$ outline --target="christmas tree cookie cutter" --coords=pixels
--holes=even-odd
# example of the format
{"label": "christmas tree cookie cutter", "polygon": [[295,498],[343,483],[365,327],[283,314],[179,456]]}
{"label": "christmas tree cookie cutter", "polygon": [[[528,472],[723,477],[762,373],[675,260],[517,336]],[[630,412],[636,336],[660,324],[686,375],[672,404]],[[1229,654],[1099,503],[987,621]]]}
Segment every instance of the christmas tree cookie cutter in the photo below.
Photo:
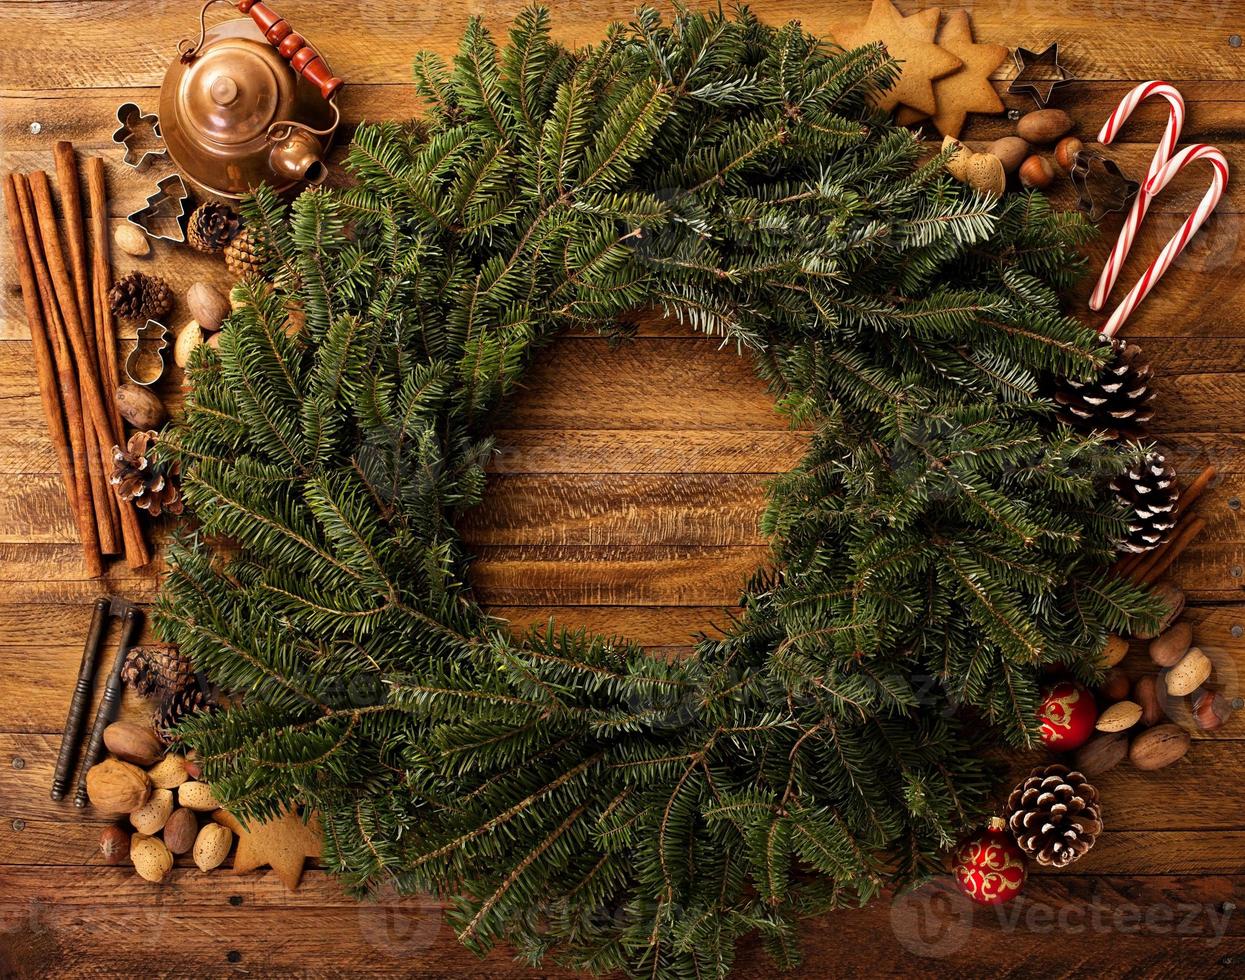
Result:
{"label": "christmas tree cookie cutter", "polygon": [[127,221],[140,229],[150,237],[183,244],[186,240],[186,221],[189,193],[181,176],[175,173],[162,178],[157,184],[155,193],[149,196],[144,207],[127,216]]}
{"label": "christmas tree cookie cutter", "polygon": [[[126,150],[123,163],[135,170],[141,172],[147,169],[153,161],[167,156],[167,148],[164,144],[158,116],[153,113],[144,113],[136,103],[128,102],[118,107],[116,115],[119,126],[112,135],[112,141]],[[159,142],[157,148],[146,148],[151,144]]]}
{"label": "christmas tree cookie cutter", "polygon": [[167,368],[167,350],[169,346],[169,335],[168,328],[157,320],[149,319],[137,332],[136,344],[127,357],[125,364],[125,372],[130,381],[138,385],[146,387],[154,384],[162,378]]}

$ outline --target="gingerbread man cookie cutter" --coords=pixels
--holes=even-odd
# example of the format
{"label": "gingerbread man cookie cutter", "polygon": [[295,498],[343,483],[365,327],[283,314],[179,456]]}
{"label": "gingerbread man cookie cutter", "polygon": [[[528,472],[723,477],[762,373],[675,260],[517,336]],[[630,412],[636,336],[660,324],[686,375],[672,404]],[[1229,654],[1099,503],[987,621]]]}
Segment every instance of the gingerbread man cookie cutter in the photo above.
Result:
{"label": "gingerbread man cookie cutter", "polygon": [[[158,116],[153,113],[144,113],[136,103],[129,102],[119,106],[116,115],[119,126],[112,135],[112,141],[125,149],[124,164],[139,172],[146,170],[154,160],[167,157],[167,148],[164,144]],[[159,147],[152,149],[142,149],[140,142],[146,132],[150,132],[152,139],[161,141]]]}

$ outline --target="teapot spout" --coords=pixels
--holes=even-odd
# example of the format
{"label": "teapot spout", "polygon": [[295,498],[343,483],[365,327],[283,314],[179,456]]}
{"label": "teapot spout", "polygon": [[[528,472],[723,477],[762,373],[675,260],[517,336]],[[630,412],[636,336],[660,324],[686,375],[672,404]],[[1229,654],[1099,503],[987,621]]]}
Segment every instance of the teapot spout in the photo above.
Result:
{"label": "teapot spout", "polygon": [[272,147],[269,156],[269,164],[274,173],[288,180],[320,184],[325,180],[328,174],[328,168],[323,159],[322,149],[318,140],[306,131],[295,129],[289,136]]}

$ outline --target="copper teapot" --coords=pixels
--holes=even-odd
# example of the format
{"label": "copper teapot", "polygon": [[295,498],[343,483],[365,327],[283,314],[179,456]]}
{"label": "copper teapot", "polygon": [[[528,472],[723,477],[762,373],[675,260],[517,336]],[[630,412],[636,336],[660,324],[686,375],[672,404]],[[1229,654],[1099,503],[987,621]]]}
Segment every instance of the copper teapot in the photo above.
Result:
{"label": "copper teapot", "polygon": [[[196,43],[187,38],[178,45],[179,58],[169,67],[161,87],[159,107],[160,126],[172,161],[189,181],[212,196],[237,199],[263,182],[282,192],[303,183],[321,183],[329,173],[325,159],[341,117],[335,99],[343,83],[316,50],[281,17],[257,0],[207,0],[200,13],[200,36]],[[250,17],[231,19],[208,29],[205,15],[213,3],[228,3]]]}

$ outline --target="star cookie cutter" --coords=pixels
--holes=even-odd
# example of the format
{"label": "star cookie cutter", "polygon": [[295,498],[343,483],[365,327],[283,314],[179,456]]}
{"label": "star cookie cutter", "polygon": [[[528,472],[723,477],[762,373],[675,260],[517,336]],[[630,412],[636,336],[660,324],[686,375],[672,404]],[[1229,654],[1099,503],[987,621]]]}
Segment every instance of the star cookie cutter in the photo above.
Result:
{"label": "star cookie cutter", "polygon": [[149,237],[183,244],[186,240],[185,223],[189,193],[181,176],[175,173],[161,179],[157,184],[157,191],[148,197],[145,207],[127,216],[128,222],[144,231]]}
{"label": "star cookie cutter", "polygon": [[[118,107],[116,115],[119,126],[112,135],[112,141],[126,150],[123,162],[134,170],[141,172],[147,169],[153,161],[167,156],[167,148],[164,144],[158,116],[153,113],[143,113],[138,104],[130,102]],[[147,131],[151,134],[152,141],[157,140],[161,143],[157,149],[142,149],[140,141]]]}
{"label": "star cookie cutter", "polygon": [[1089,215],[1091,221],[1096,223],[1109,214],[1123,211],[1128,208],[1140,189],[1140,183],[1127,177],[1113,159],[1095,151],[1083,149],[1075,155],[1069,175],[1078,195],[1078,207]]}
{"label": "star cookie cutter", "polygon": [[1008,94],[1026,93],[1032,96],[1039,107],[1046,107],[1056,89],[1079,80],[1061,65],[1059,58],[1059,46],[1056,41],[1039,53],[1020,47],[1015,50],[1014,57],[1017,74],[1008,87]]}
{"label": "star cookie cutter", "polygon": [[138,385],[146,387],[154,384],[162,378],[167,368],[167,360],[166,353],[169,346],[169,329],[157,320],[149,319],[137,332],[136,344],[127,357],[125,364],[125,372],[130,381]]}

